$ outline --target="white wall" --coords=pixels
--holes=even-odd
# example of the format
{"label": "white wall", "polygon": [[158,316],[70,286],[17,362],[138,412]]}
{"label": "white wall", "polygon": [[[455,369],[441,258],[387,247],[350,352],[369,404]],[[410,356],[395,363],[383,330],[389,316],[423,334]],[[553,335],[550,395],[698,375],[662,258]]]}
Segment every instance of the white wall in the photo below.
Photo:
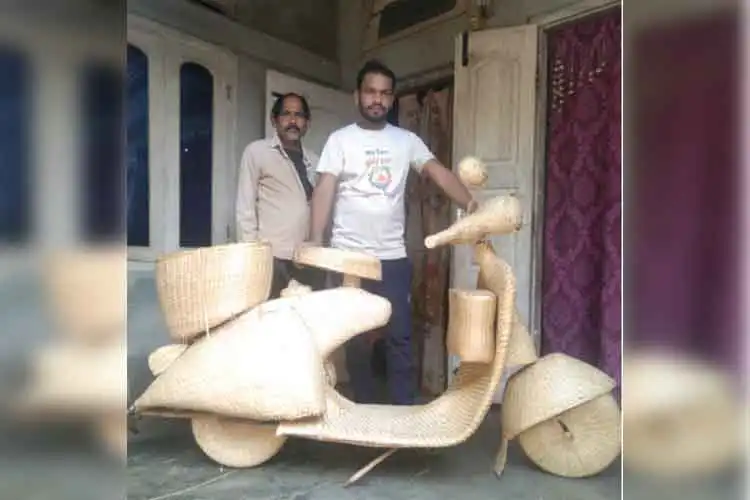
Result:
{"label": "white wall", "polygon": [[[355,0],[339,0],[339,61],[330,61],[293,45],[273,38],[181,0],[129,0],[128,11],[185,32],[214,44],[226,47],[237,54],[239,78],[237,93],[238,108],[237,159],[248,142],[263,136],[265,124],[265,70],[271,68],[327,85],[353,90],[357,68],[367,57],[378,57],[391,66],[400,78],[416,75],[452,64],[454,36],[466,28],[467,19],[459,18],[404,38],[366,54],[361,52],[363,30],[361,1]],[[155,348],[169,342],[157,302],[152,271],[130,270],[129,274],[128,317],[129,321],[128,334],[129,351],[128,376],[131,399],[141,393],[152,378],[146,364],[146,357]],[[572,4],[579,0],[496,0],[495,15],[488,24],[498,27],[527,23],[528,18]],[[137,439],[180,428],[150,419],[142,425],[143,433]]]}
{"label": "white wall", "polygon": [[[360,20],[364,18],[361,3],[350,0],[339,0],[340,23],[339,34],[342,85],[348,89],[353,89],[356,72],[360,64],[368,58],[374,57],[380,59],[394,70],[398,78],[405,78],[450,65],[453,60],[455,36],[468,27],[468,16],[456,18],[416,33],[365,53],[361,53],[363,30]],[[578,3],[582,0],[494,0],[494,15],[488,22],[488,27],[504,27],[528,23],[529,18]]]}
{"label": "white wall", "polygon": [[258,32],[222,16],[182,0],[128,0],[128,12],[147,18],[219,46],[226,47],[239,57],[239,83],[238,94],[239,127],[237,141],[238,151],[242,151],[247,143],[263,135],[265,115],[263,95],[265,91],[265,69],[271,68],[335,87],[339,86],[341,73],[339,63],[314,54],[302,48]]}
{"label": "white wall", "polygon": [[[267,69],[271,68],[332,86],[338,86],[341,72],[338,62],[328,60],[288,43],[275,39],[182,0],[129,0],[128,12],[148,19],[230,50],[238,56],[237,120],[236,157],[238,161],[247,143],[264,136],[266,116],[265,82]],[[143,391],[152,379],[147,366],[147,355],[158,347],[170,342],[157,300],[153,272],[147,267],[130,266],[128,274],[128,377],[129,397],[131,401]],[[142,433],[130,439],[143,439],[183,429],[172,422],[158,419],[144,419],[141,424]]]}
{"label": "white wall", "polygon": [[279,69],[294,72],[319,81],[335,85],[339,84],[339,67],[336,61],[329,60],[290,43],[268,36],[211,11],[182,0],[128,0],[128,12],[147,17],[200,38],[208,42],[224,46],[233,51]]}

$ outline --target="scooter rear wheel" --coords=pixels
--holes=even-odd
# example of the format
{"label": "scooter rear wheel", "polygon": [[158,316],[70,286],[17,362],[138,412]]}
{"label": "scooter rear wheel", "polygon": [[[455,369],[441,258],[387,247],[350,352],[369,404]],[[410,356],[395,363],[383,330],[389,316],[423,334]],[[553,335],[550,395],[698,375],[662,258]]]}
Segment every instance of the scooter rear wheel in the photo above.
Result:
{"label": "scooter rear wheel", "polygon": [[261,424],[250,421],[208,415],[192,418],[192,431],[197,444],[206,455],[216,462],[225,466],[235,468],[248,468],[260,465],[274,457],[281,449],[287,438],[283,436],[276,436],[276,425]]}

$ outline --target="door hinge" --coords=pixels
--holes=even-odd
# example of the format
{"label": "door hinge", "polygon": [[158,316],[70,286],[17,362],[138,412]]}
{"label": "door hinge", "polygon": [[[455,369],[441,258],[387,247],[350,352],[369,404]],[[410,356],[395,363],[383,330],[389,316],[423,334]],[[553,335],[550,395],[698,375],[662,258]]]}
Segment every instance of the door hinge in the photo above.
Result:
{"label": "door hinge", "polygon": [[230,85],[226,85],[226,97],[228,101],[231,101],[232,99],[232,86]]}

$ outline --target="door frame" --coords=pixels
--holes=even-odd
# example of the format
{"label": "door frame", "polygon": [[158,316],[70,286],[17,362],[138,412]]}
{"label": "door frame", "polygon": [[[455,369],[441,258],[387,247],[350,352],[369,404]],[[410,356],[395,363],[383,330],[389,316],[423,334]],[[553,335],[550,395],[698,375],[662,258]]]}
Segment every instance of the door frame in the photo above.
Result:
{"label": "door frame", "polygon": [[529,328],[537,353],[541,354],[542,330],[543,278],[544,250],[545,199],[545,188],[547,161],[547,92],[549,81],[547,68],[549,60],[547,37],[549,29],[622,5],[621,0],[580,0],[573,4],[527,18],[527,24],[534,24],[538,26],[538,50],[536,122],[537,126],[534,173],[534,194],[533,207],[538,216],[534,218],[534,226],[532,230],[532,247],[533,251],[531,277],[531,315]]}
{"label": "door frame", "polygon": [[[213,175],[212,186],[212,245],[229,241],[233,224],[237,161],[237,108],[236,89],[238,85],[238,56],[231,51],[160,23],[131,13],[127,15],[127,41],[146,51],[149,56],[155,55],[156,64],[149,64],[149,169],[150,189],[149,198],[151,243],[150,247],[128,247],[128,261],[139,263],[139,267],[152,268],[154,259],[161,253],[179,250],[180,193],[179,180],[179,76],[174,77],[174,70],[186,61],[194,61],[205,66],[212,74],[214,81]],[[162,108],[152,112],[152,105]],[[156,96],[163,97],[160,103]]]}

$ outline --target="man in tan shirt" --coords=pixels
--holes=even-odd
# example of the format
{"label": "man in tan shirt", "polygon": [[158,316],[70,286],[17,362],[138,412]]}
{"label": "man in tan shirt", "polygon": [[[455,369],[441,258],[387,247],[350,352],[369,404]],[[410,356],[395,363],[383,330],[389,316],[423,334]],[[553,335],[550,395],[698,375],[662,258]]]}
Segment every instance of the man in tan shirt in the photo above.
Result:
{"label": "man in tan shirt", "polygon": [[304,97],[293,93],[278,96],[272,108],[270,119],[275,129],[274,137],[255,141],[248,145],[243,154],[240,166],[236,210],[238,241],[266,240],[271,244],[274,257],[274,274],[271,295],[275,299],[291,278],[314,288],[323,287],[324,275],[319,270],[297,266],[291,262],[295,248],[307,239],[309,224],[309,206],[316,174],[317,156],[302,146],[302,140],[307,130],[310,118],[309,106]]}

